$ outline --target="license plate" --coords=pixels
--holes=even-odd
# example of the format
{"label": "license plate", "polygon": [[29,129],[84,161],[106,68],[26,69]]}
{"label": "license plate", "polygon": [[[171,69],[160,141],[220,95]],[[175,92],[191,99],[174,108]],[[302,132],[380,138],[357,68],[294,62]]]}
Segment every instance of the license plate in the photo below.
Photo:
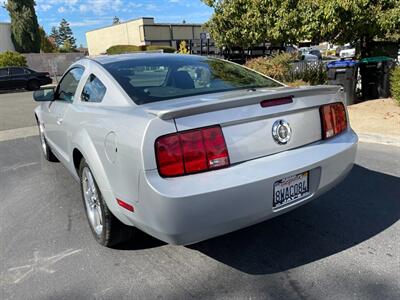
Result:
{"label": "license plate", "polygon": [[310,194],[309,189],[309,172],[305,172],[300,174],[299,174],[285,178],[279,180],[274,183],[273,194],[273,208],[278,208],[285,205],[295,201],[301,198],[305,197]]}

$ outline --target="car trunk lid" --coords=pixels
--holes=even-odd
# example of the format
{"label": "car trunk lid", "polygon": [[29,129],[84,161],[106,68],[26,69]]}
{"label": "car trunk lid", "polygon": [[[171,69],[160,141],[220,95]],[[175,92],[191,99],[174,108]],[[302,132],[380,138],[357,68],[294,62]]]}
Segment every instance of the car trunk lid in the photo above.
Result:
{"label": "car trunk lid", "polygon": [[[319,107],[324,104],[341,101],[343,95],[338,86],[318,86],[316,87],[292,88],[286,87],[270,89],[263,89],[238,91],[206,95],[156,103],[147,106],[147,112],[165,120],[174,119],[178,131],[182,131],[219,124],[222,128],[229,153],[231,163],[236,163],[272,154],[306,145],[321,139],[321,125]],[[272,130],[274,123],[284,121],[289,124],[291,131],[290,140],[285,144],[279,143],[273,136]],[[260,103],[268,103],[277,99],[277,105],[262,107]],[[294,99],[289,103],[284,102],[279,99]]]}

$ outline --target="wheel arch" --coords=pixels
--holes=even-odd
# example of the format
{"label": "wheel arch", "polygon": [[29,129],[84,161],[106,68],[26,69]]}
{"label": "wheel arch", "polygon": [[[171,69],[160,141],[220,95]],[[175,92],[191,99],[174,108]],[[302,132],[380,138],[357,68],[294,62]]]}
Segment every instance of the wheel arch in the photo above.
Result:
{"label": "wheel arch", "polygon": [[80,130],[75,136],[72,141],[71,166],[71,170],[73,167],[74,174],[78,180],[80,180],[79,167],[81,160],[84,158],[89,166],[105,201],[108,207],[113,214],[115,216],[121,221],[126,224],[130,223],[125,216],[121,213],[113,192],[110,182],[100,156],[89,134],[86,130]]}
{"label": "wheel arch", "polygon": [[78,175],[79,171],[80,163],[83,157],[83,155],[79,149],[74,147],[72,155],[74,167],[75,167],[75,170]]}

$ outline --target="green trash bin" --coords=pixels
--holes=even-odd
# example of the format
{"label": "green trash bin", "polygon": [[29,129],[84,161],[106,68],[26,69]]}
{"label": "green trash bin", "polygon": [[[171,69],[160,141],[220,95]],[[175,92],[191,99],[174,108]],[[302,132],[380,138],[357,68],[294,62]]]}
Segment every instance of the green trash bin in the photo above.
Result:
{"label": "green trash bin", "polygon": [[370,57],[362,59],[359,66],[360,70],[362,89],[362,97],[364,100],[373,99],[390,96],[390,72],[394,65],[393,59],[389,57],[381,56],[377,57]]}

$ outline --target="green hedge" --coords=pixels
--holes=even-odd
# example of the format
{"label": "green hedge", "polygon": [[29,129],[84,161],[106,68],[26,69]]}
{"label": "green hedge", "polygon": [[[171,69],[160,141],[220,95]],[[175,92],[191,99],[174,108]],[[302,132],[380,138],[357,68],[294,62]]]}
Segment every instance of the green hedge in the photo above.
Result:
{"label": "green hedge", "polygon": [[151,51],[162,50],[166,53],[173,53],[177,50],[175,48],[167,46],[160,46],[152,45],[146,46],[126,45],[116,45],[111,47],[106,50],[107,54],[111,55],[118,54],[128,53],[146,51]]}
{"label": "green hedge", "polygon": [[3,53],[0,53],[0,67],[15,66],[26,66],[27,62],[25,57],[19,53],[15,52],[7,51]]}
{"label": "green hedge", "polygon": [[259,72],[265,75],[273,78],[280,81],[285,82],[292,81],[288,78],[290,77],[291,67],[290,63],[292,62],[294,58],[291,54],[287,53],[280,54],[276,54],[269,57],[260,57],[251,59],[247,61],[245,65],[250,68]]}
{"label": "green hedge", "polygon": [[162,50],[165,52],[163,53],[172,53],[176,52],[176,49],[172,47],[168,46],[163,46],[149,45],[148,47],[147,45],[145,51],[149,51]]}
{"label": "green hedge", "polygon": [[142,51],[141,47],[133,45],[117,45],[111,47],[106,50],[107,54],[111,55],[116,54],[120,54],[133,52]]}
{"label": "green hedge", "polygon": [[391,77],[391,92],[392,96],[398,103],[400,106],[400,67],[396,67],[392,72]]}

